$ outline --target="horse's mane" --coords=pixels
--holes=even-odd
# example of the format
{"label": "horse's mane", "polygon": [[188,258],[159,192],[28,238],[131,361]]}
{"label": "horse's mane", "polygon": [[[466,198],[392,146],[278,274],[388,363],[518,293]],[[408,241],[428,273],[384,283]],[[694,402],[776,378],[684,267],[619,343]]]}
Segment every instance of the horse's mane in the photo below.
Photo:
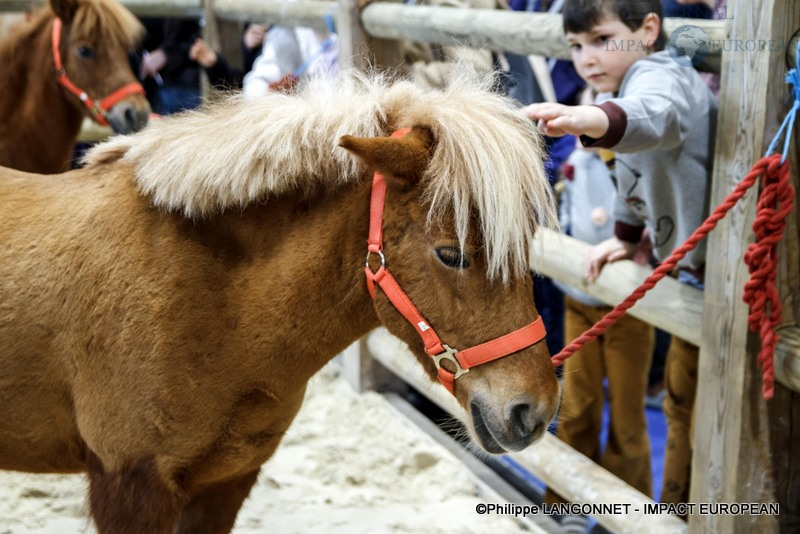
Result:
{"label": "horse's mane", "polygon": [[543,169],[543,147],[533,122],[519,114],[510,101],[489,91],[493,81],[466,71],[443,90],[426,90],[406,81],[391,84],[383,76],[371,75],[336,81],[312,80],[295,97],[274,93],[255,99],[235,97],[204,109],[154,122],[137,135],[115,138],[93,149],[86,157],[87,165],[99,165],[119,159],[132,165],[139,187],[158,207],[182,211],[187,217],[201,217],[231,206],[241,207],[258,200],[298,190],[309,193],[322,186],[329,187],[357,179],[365,173],[357,159],[337,145],[341,136],[386,136],[399,127],[421,125],[430,128],[436,141],[431,161],[423,180],[427,199],[431,201],[429,218],[432,222],[445,212],[454,213],[458,238],[465,243],[471,215],[479,216],[490,276],[516,274],[528,268],[528,249],[537,225],[558,226],[551,189]]}

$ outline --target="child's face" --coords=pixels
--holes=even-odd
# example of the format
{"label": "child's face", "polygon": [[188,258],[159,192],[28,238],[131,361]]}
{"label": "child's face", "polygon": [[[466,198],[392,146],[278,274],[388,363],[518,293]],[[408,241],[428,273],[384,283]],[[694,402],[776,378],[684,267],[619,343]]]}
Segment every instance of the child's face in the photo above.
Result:
{"label": "child's face", "polygon": [[651,14],[639,29],[633,31],[616,18],[604,18],[588,32],[573,33],[567,31],[566,38],[572,50],[572,60],[579,75],[598,93],[617,92],[625,75],[632,64],[649,54],[648,46],[658,37],[659,29],[658,18]]}

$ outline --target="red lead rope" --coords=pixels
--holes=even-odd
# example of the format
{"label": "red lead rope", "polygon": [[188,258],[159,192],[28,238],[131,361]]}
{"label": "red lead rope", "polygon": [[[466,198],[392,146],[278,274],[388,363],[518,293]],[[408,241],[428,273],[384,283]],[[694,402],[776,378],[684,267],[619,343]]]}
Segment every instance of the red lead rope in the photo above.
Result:
{"label": "red lead rope", "polygon": [[794,197],[794,189],[791,184],[790,170],[788,160],[781,166],[779,155],[775,154],[765,162],[763,189],[757,205],[757,214],[753,225],[756,241],[749,246],[744,256],[744,261],[748,266],[751,277],[745,285],[743,299],[750,307],[748,322],[751,331],[759,333],[762,345],[758,355],[763,371],[763,397],[770,400],[774,393],[774,353],[777,342],[776,328],[780,322],[782,308],[779,293],[775,284],[778,262],[777,246],[782,237],[786,223],[786,218],[793,209]]}
{"label": "red lead rope", "polygon": [[775,330],[780,321],[781,307],[778,291],[775,286],[776,272],[778,260],[777,245],[782,238],[786,216],[793,210],[794,190],[791,184],[788,160],[781,165],[781,154],[775,154],[760,159],[725,200],[691,236],[679,247],[627,298],[590,329],[585,332],[552,358],[554,364],[559,365],[589,342],[601,335],[652,288],[656,283],[673,270],[679,261],[702,240],[757,181],[760,176],[764,176],[763,190],[758,203],[756,217],[753,226],[757,240],[748,247],[744,260],[748,265],[752,277],[745,286],[744,299],[750,306],[748,321],[751,330],[760,334],[762,345],[758,358],[763,368],[763,394],[765,399],[771,399],[774,392],[774,352],[777,341]]}

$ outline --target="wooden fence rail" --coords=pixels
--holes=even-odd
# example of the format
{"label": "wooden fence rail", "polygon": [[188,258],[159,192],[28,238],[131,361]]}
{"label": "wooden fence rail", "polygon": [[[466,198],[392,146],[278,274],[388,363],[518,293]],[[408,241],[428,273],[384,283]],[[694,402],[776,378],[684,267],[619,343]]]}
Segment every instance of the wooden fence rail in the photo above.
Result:
{"label": "wooden fence rail", "polygon": [[[203,13],[204,0],[170,0],[166,1],[152,0],[122,0],[121,3],[127,7],[132,12],[137,15],[153,16],[176,17],[200,17]],[[7,12],[17,12],[26,11],[32,8],[43,4],[45,0],[0,0],[0,11]]]}
{"label": "wooden fence rail", "polygon": [[[636,289],[652,272],[652,268],[641,266],[631,261],[624,261],[606,264],[596,282],[589,284],[584,279],[584,261],[590,245],[568,236],[543,229],[537,231],[536,241],[532,250],[531,264],[535,270],[553,279],[581,290],[613,306],[618,304]],[[662,280],[637,303],[628,313],[665,331],[700,346],[701,338],[701,323],[703,307],[703,292],[669,277]]]}
{"label": "wooden fence rail", "polygon": [[[369,37],[466,46],[525,54],[534,54],[565,59],[570,59],[570,51],[563,35],[561,16],[556,14],[409,5],[385,2],[372,2],[362,9],[359,21]],[[325,28],[324,17],[339,8],[339,3],[331,0],[290,2],[251,0],[214,0],[212,5],[214,14],[221,19],[238,21],[261,20],[276,24]],[[189,17],[202,15],[205,4],[203,0],[121,0],[136,15]],[[691,24],[702,28],[714,42],[724,39],[724,22],[715,20],[677,19],[664,19],[664,27],[667,35],[682,25]],[[32,0],[0,0],[0,11],[23,11],[42,2]],[[720,51],[712,51],[706,61],[707,69],[719,72]]]}

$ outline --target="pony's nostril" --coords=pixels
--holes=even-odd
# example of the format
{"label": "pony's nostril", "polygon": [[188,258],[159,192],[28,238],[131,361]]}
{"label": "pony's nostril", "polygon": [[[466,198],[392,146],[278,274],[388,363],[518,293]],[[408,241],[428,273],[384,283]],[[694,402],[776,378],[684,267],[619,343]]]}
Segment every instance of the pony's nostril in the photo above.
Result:
{"label": "pony's nostril", "polygon": [[511,409],[510,418],[511,427],[512,427],[519,437],[525,437],[529,435],[537,429],[538,425],[537,423],[533,421],[531,415],[533,410],[529,403],[521,403],[516,405]]}
{"label": "pony's nostril", "polygon": [[135,110],[131,106],[125,107],[124,116],[125,124],[131,129],[135,129],[138,124],[138,116]]}

